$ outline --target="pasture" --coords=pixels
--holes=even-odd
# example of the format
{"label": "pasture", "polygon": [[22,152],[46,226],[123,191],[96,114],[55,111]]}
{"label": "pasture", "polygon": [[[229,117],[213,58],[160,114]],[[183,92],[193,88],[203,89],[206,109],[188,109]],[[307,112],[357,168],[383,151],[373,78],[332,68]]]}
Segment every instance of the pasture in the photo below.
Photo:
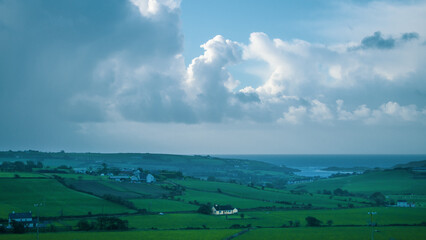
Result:
{"label": "pasture", "polygon": [[[240,231],[241,230],[223,229],[219,230],[196,230],[152,231],[138,231],[116,232],[72,232],[50,233],[40,233],[40,239],[47,240],[55,240],[59,239],[64,240],[92,240],[96,239],[109,240],[137,239],[152,240],[164,240],[168,239],[179,240],[200,240],[198,239],[213,240],[222,239],[232,235]],[[0,240],[32,240],[36,238],[35,233],[29,233],[20,235],[8,234],[0,234]]]}
{"label": "pasture", "polygon": [[16,179],[0,179],[0,218],[7,218],[8,214],[13,211],[18,212],[26,212],[31,211],[35,214],[37,211],[34,206],[35,203],[43,203],[44,206],[39,209],[41,216],[64,216],[87,215],[89,211],[93,214],[110,213],[123,213],[133,211],[122,206],[99,198],[94,196],[69,189],[53,179],[31,179],[20,178]]}
{"label": "pasture", "polygon": [[375,192],[379,191],[387,195],[409,195],[413,194],[422,195],[426,195],[426,178],[416,178],[416,176],[408,170],[401,169],[399,170],[375,171],[366,173],[362,175],[360,175],[345,177],[330,178],[304,184],[305,183],[291,185],[289,188],[299,190],[304,189],[310,192],[315,193],[324,189],[333,191],[335,189],[340,188],[353,193],[357,193],[369,195]]}
{"label": "pasture", "polygon": [[[295,228],[255,229],[234,239],[239,240],[247,240],[270,239],[297,240],[319,240],[323,239],[332,240],[349,240],[370,239],[371,235],[371,227],[331,227],[309,228],[302,227],[300,228]],[[378,227],[374,233],[374,239],[377,240],[399,239],[404,240],[416,240],[423,239],[426,235],[426,227]]]}

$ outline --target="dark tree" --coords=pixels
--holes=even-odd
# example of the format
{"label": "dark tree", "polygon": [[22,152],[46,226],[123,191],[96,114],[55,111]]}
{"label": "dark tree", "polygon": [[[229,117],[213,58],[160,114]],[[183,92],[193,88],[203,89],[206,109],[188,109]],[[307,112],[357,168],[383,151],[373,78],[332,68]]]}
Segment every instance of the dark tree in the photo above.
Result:
{"label": "dark tree", "polygon": [[317,227],[321,225],[322,221],[321,221],[314,217],[310,216],[306,217],[305,219],[307,223],[307,226],[313,227]]}
{"label": "dark tree", "polygon": [[332,226],[333,222],[333,220],[328,220],[327,223],[328,226]]}
{"label": "dark tree", "polygon": [[212,213],[212,206],[208,204],[201,204],[198,210],[196,211],[199,213],[206,214],[208,215]]}
{"label": "dark tree", "polygon": [[377,192],[373,193],[370,197],[370,199],[374,202],[376,206],[380,206],[385,205],[386,197],[380,192]]}
{"label": "dark tree", "polygon": [[95,226],[87,221],[88,220],[83,219],[81,220],[77,223],[77,226],[78,230],[83,231],[88,231],[93,229],[94,227]]}
{"label": "dark tree", "polygon": [[39,161],[38,161],[36,165],[36,168],[43,168],[43,163]]}
{"label": "dark tree", "polygon": [[25,227],[23,223],[15,221],[12,221],[12,226],[14,234],[15,233],[25,233]]}

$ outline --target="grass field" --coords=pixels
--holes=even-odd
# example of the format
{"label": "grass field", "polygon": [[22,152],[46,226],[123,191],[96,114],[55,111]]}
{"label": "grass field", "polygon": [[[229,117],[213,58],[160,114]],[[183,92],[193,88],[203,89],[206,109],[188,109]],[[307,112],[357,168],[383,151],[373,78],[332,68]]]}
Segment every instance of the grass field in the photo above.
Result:
{"label": "grass field", "polygon": [[63,214],[64,216],[75,215],[87,215],[89,211],[93,214],[106,213],[118,213],[131,212],[132,210],[85,193],[74,191],[65,187],[53,179],[0,179],[0,218],[7,218],[8,214],[13,211],[18,212],[36,211],[34,207],[34,203],[43,203],[45,206],[40,208],[40,216],[59,216]]}
{"label": "grass field", "polygon": [[381,208],[365,208],[332,210],[300,210],[278,211],[255,211],[244,212],[244,219],[238,215],[230,216],[228,219],[224,216],[217,216],[197,214],[196,213],[184,214],[144,215],[126,217],[131,227],[139,229],[149,229],[153,228],[164,229],[178,229],[190,227],[195,228],[202,228],[204,226],[210,228],[228,228],[235,224],[247,226],[248,225],[264,227],[281,227],[284,225],[289,226],[289,221],[299,221],[302,227],[306,225],[305,218],[309,216],[315,217],[323,222],[323,225],[327,225],[327,220],[332,220],[332,225],[358,225],[362,226],[368,224],[370,220],[369,211],[374,211],[378,213],[374,217],[373,221],[380,226],[395,224],[418,224],[425,221],[426,209]]}
{"label": "grass field", "polygon": [[409,195],[413,194],[422,195],[426,195],[426,178],[414,178],[415,176],[407,170],[393,170],[391,171],[371,172],[361,175],[346,177],[332,178],[321,180],[306,184],[295,184],[290,186],[291,189],[305,189],[310,192],[314,193],[326,189],[332,191],[337,188],[341,188],[354,193],[371,194],[378,191],[382,192],[383,194],[392,195],[398,194],[403,195]]}
{"label": "grass field", "polygon": [[[139,209],[148,209],[148,214],[124,214],[136,212],[92,195],[73,190],[63,185],[53,178],[53,174],[44,174],[22,173],[20,178],[14,178],[14,173],[0,173],[0,218],[6,218],[11,211],[21,212],[32,211],[34,217],[36,210],[32,204],[41,202],[45,205],[39,209],[42,216],[72,216],[105,213],[103,214],[124,213],[116,217],[128,221],[131,231],[119,232],[78,232],[42,233],[40,239],[81,240],[90,239],[116,240],[129,239],[224,239],[251,226],[252,230],[234,239],[289,239],[293,240],[334,239],[370,239],[371,228],[366,226],[371,219],[367,212],[376,211],[373,221],[378,224],[375,240],[405,239],[410,240],[426,239],[426,227],[412,226],[426,221],[426,209],[420,204],[415,208],[381,207],[371,207],[368,199],[360,195],[356,197],[331,196],[317,193],[317,190],[342,188],[353,193],[361,193],[367,196],[373,192],[380,191],[387,195],[387,200],[404,200],[422,203],[426,202],[426,181],[404,170],[372,172],[363,175],[326,179],[304,184],[291,185],[286,189],[265,188],[222,182],[204,181],[192,179],[172,180],[187,189],[180,195],[175,195],[173,200],[167,198],[171,190],[164,189],[162,185],[172,186],[171,182],[160,182],[155,184],[114,182],[105,177],[75,174],[61,174],[65,181],[80,190],[90,192],[96,195],[110,194],[128,199]],[[229,217],[199,214],[195,212],[199,207],[197,203],[230,204],[239,209],[240,213]],[[57,227],[70,226],[77,230],[76,226],[81,217],[60,219],[52,219],[52,223]],[[0,239],[34,239],[36,234],[28,233],[23,235],[0,234]],[[322,221],[322,227],[306,227],[306,219],[309,215]],[[291,223],[299,222],[301,227],[287,228]],[[96,217],[84,217],[88,221],[96,222]],[[229,229],[234,225],[244,226],[238,229]],[[354,208],[346,208],[349,204],[353,204]],[[309,192],[292,191],[305,189]],[[169,159],[163,158],[165,165]]]}
{"label": "grass field", "polygon": [[360,208],[350,209],[328,210],[304,210],[282,211],[273,211],[267,212],[263,211],[247,212],[245,214],[256,219],[256,221],[248,221],[255,226],[275,227],[279,227],[283,224],[289,225],[288,221],[299,221],[302,226],[306,224],[305,218],[308,216],[313,216],[320,220],[325,224],[328,220],[332,220],[334,225],[366,225],[370,219],[367,213],[371,211],[377,212],[377,215],[375,215],[373,221],[380,225],[399,224],[403,223],[406,224],[418,224],[425,220],[426,213],[426,209],[421,209],[395,208],[397,207],[389,208],[382,207],[380,208]]}
{"label": "grass field", "polygon": [[131,202],[133,202],[137,208],[142,209],[147,209],[147,211],[152,212],[166,212],[187,211],[194,211],[198,209],[199,207],[195,205],[190,204],[180,201],[169,200],[163,199],[132,199]]}
{"label": "grass field", "polygon": [[[191,190],[187,190],[183,197],[184,199],[191,198],[192,201],[198,197],[200,202],[206,203],[206,198],[210,199],[216,199],[216,202],[220,204],[231,201],[241,208],[266,207],[270,206],[285,207],[291,207],[290,205],[294,203],[307,205],[310,204],[314,207],[331,208],[336,208],[339,204],[346,207],[349,203],[349,197],[335,197],[331,199],[327,195],[317,194],[292,194],[288,191],[267,189],[263,190],[259,188],[247,187],[249,186],[230,183],[193,180],[177,180],[175,182]],[[355,207],[360,206],[365,206],[365,204],[359,202],[365,202],[365,199],[351,197],[351,202]],[[235,199],[255,200],[255,202],[251,201],[251,203],[247,205],[241,206],[241,204],[246,204],[239,200]],[[289,204],[275,204],[276,201],[291,203]]]}
{"label": "grass field", "polygon": [[15,175],[17,175],[21,178],[44,178],[47,177],[43,175],[38,173],[30,173],[22,172],[18,173],[10,172],[0,172],[0,178],[15,178]]}
{"label": "grass field", "polygon": [[122,218],[129,221],[130,227],[138,229],[167,229],[201,228],[204,228],[203,225],[209,228],[228,228],[235,224],[239,224],[242,222],[238,220],[227,220],[225,216],[220,216],[206,215],[194,213],[187,213],[183,214],[177,214],[151,215],[131,216]]}
{"label": "grass field", "polygon": [[[332,240],[351,240],[370,239],[371,235],[371,227],[325,227],[321,228],[292,228],[270,229],[256,229],[252,230],[247,233],[234,239],[241,240],[275,239],[292,240],[305,240],[309,239],[314,240],[325,240],[323,239]],[[374,240],[388,240],[392,239],[409,240],[416,240],[425,239],[426,233],[426,227],[381,227],[377,228],[378,232],[374,232]]]}
{"label": "grass field", "polygon": [[[40,239],[47,240],[92,240],[96,239],[109,240],[137,239],[152,240],[163,240],[167,239],[180,240],[197,240],[201,239],[210,240],[222,239],[241,231],[239,230],[223,229],[225,230],[189,230],[167,231],[139,231],[117,232],[74,232],[52,233],[44,233],[40,234]],[[30,233],[19,235],[9,234],[0,234],[0,240],[32,240],[36,238],[34,233]]]}

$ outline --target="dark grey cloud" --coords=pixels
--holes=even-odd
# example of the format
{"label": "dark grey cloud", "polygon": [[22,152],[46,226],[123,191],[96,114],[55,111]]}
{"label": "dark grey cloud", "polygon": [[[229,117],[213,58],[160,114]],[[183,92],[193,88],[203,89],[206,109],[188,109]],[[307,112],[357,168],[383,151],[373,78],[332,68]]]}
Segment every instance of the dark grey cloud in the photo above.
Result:
{"label": "dark grey cloud", "polygon": [[419,39],[419,34],[415,32],[411,32],[409,33],[404,33],[401,38],[401,39],[406,41],[415,39]]}
{"label": "dark grey cloud", "polygon": [[398,42],[403,42],[412,40],[419,39],[419,34],[416,32],[411,32],[403,33],[401,37],[399,38],[387,37],[389,38],[384,38],[381,32],[377,30],[372,36],[368,36],[362,39],[361,44],[358,46],[349,48],[349,50],[368,49],[378,49],[387,50],[395,48],[397,46]]}
{"label": "dark grey cloud", "polygon": [[239,92],[235,94],[236,96],[239,100],[240,101],[244,103],[256,102],[259,103],[260,101],[259,95],[255,92],[247,93],[241,92]]}
{"label": "dark grey cloud", "polygon": [[383,38],[381,33],[382,32],[378,31],[371,36],[366,37],[361,41],[361,45],[360,47],[364,49],[372,48],[383,49],[390,49],[394,48],[395,44],[395,39],[391,38],[393,37],[386,38],[388,39]]}
{"label": "dark grey cloud", "polygon": [[183,38],[181,34],[179,12],[160,9],[155,19],[142,16],[137,8],[129,1],[102,0],[80,1],[64,1],[48,0],[18,1],[0,0],[0,110],[2,114],[0,121],[0,145],[10,145],[14,142],[23,142],[55,145],[60,142],[57,138],[75,138],[79,129],[79,123],[108,121],[117,112],[129,120],[142,121],[160,121],[193,122],[193,114],[183,99],[180,84],[181,76],[174,77],[166,70],[177,62],[175,57],[183,51]]}

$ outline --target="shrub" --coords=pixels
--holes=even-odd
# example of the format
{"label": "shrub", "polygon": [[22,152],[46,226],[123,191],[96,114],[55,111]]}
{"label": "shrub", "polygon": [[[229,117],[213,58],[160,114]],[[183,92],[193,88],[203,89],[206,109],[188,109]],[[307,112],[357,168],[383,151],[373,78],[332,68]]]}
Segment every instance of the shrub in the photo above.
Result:
{"label": "shrub", "polygon": [[26,231],[24,224],[20,222],[12,221],[12,226],[14,234],[15,233],[25,233],[25,229]]}
{"label": "shrub", "polygon": [[94,229],[94,227],[95,227],[93,223],[89,223],[86,219],[83,219],[79,221],[78,220],[77,227],[79,231],[88,231]]}
{"label": "shrub", "polygon": [[128,228],[128,221],[126,220],[122,220],[116,217],[100,217],[97,219],[98,223],[98,229],[101,230],[127,230]]}
{"label": "shrub", "polygon": [[322,221],[321,221],[314,217],[310,216],[306,217],[305,219],[307,223],[306,225],[309,226],[313,227],[317,227],[321,225]]}
{"label": "shrub", "polygon": [[373,193],[370,197],[370,199],[374,202],[376,206],[380,206],[385,205],[386,197],[380,192],[377,192]]}
{"label": "shrub", "polygon": [[211,214],[212,210],[212,206],[208,204],[201,204],[198,210],[196,211],[199,213],[208,215]]}

